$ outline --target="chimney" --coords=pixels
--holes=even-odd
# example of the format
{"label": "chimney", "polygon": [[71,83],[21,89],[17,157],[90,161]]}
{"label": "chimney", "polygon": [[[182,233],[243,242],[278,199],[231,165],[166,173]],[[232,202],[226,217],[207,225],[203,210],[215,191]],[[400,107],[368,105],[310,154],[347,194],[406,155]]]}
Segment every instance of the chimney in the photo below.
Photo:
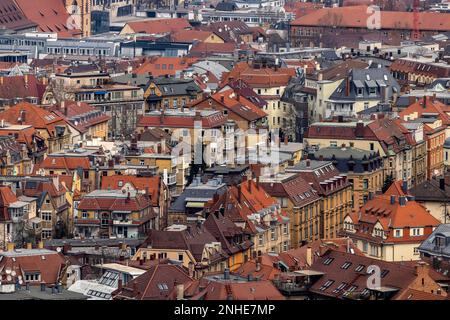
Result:
{"label": "chimney", "polygon": [[395,200],[396,196],[395,195],[391,195],[390,198],[390,203],[391,205],[395,204]]}
{"label": "chimney", "polygon": [[30,243],[26,243],[26,249],[31,250],[32,248],[32,243],[28,242]]}
{"label": "chimney", "polygon": [[224,280],[229,280],[230,278],[230,272],[229,268],[225,268],[224,271]]}
{"label": "chimney", "polygon": [[177,300],[183,300],[184,298],[184,284],[177,284],[176,287],[177,296]]}
{"label": "chimney", "polygon": [[39,249],[43,249],[44,248],[44,244],[43,241],[39,241],[38,243],[38,247]]}
{"label": "chimney", "polygon": [[256,178],[256,187],[259,191],[259,186],[260,188],[259,183],[259,179],[260,179],[258,175]]}
{"label": "chimney", "polygon": [[237,186],[238,190],[238,202],[241,203],[242,199],[242,192],[241,187],[242,189],[241,185],[239,185]]}
{"label": "chimney", "polygon": [[251,195],[252,192],[252,181],[250,178],[248,181],[248,190]]}
{"label": "chimney", "polygon": [[7,251],[14,251],[15,247],[15,244],[10,242],[8,243],[7,244]]}
{"label": "chimney", "polygon": [[356,137],[360,138],[363,137],[364,133],[364,124],[363,122],[359,122],[356,124],[356,128],[355,133]]}
{"label": "chimney", "polygon": [[306,161],[306,167],[309,168],[310,166],[310,161],[308,158]]}
{"label": "chimney", "polygon": [[161,110],[160,115],[160,124],[163,124],[164,122],[164,110]]}
{"label": "chimney", "polygon": [[346,78],[345,88],[346,86],[345,91],[347,98],[350,94],[350,78],[348,75]]}
{"label": "chimney", "polygon": [[3,76],[0,76],[0,85],[3,85],[4,81]]}
{"label": "chimney", "polygon": [[432,98],[432,102],[433,104],[436,100],[436,96],[437,98],[436,93],[433,93]]}
{"label": "chimney", "polygon": [[306,252],[306,262],[308,266],[311,266],[313,262],[313,258],[312,249],[310,246],[308,246]]}
{"label": "chimney", "polygon": [[287,145],[288,145],[288,138],[285,134],[284,140],[284,144]]}
{"label": "chimney", "polygon": [[423,98],[423,104],[422,105],[425,110],[426,108],[427,98],[425,95]]}
{"label": "chimney", "polygon": [[121,290],[122,288],[122,279],[118,279],[118,290]]}
{"label": "chimney", "polygon": [[441,190],[445,191],[445,178],[440,178],[439,182],[439,186]]}
{"label": "chimney", "polygon": [[257,272],[261,271],[261,261],[262,259],[260,255],[259,258],[258,256],[256,262],[255,267],[255,271]]}
{"label": "chimney", "polygon": [[403,181],[402,186],[402,190],[406,195],[408,192],[407,181]]}
{"label": "chimney", "polygon": [[224,95],[221,95],[220,98],[221,103],[224,103]]}
{"label": "chimney", "polygon": [[240,95],[238,92],[236,96],[237,101],[240,101]]}
{"label": "chimney", "polygon": [[189,277],[192,278],[194,277],[194,264],[193,262],[189,262],[188,265]]}

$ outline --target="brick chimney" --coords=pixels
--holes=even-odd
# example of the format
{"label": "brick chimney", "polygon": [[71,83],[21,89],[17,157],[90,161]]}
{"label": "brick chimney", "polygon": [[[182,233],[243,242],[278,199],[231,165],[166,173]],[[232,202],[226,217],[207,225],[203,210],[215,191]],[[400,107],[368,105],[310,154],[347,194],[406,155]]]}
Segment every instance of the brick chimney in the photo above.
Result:
{"label": "brick chimney", "polygon": [[308,266],[311,266],[313,262],[313,258],[312,249],[310,246],[308,246],[306,252],[306,262]]}

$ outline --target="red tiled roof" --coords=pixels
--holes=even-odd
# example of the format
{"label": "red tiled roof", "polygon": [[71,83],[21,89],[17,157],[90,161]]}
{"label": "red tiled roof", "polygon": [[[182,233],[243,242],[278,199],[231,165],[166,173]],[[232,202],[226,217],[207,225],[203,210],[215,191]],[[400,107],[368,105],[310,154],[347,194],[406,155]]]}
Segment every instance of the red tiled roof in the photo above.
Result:
{"label": "red tiled roof", "polygon": [[181,266],[168,264],[159,264],[150,267],[148,271],[134,279],[122,287],[122,289],[118,289],[112,293],[113,300],[125,300],[129,299],[136,300],[170,300],[174,299],[174,290],[176,290],[176,284],[184,284],[186,288],[193,280]]}
{"label": "red tiled roof", "polygon": [[399,115],[404,121],[408,121],[408,116],[412,116],[415,112],[417,117],[421,117],[425,113],[438,113],[439,117],[443,122],[443,124],[450,124],[450,118],[446,111],[448,108],[447,106],[433,97],[428,96],[423,98],[412,104],[405,109],[400,112]]}
{"label": "red tiled roof", "polygon": [[[390,69],[391,72],[397,72],[408,73],[430,77],[439,78],[443,78],[450,77],[450,66],[442,66],[434,64],[424,63],[416,61],[401,59],[397,59],[391,64]],[[448,18],[450,22],[450,14],[448,14]]]}
{"label": "red tiled roof", "polygon": [[36,23],[33,22],[27,19],[23,14],[17,7],[13,0],[0,0],[0,26],[10,30],[19,31],[36,27]]}
{"label": "red tiled roof", "polygon": [[192,28],[188,20],[183,18],[173,18],[169,19],[150,19],[138,21],[130,22],[126,24],[136,33],[159,34],[169,33],[185,29]]}
{"label": "red tiled roof", "polygon": [[[142,116],[139,121],[137,127],[152,127],[175,128],[194,128],[195,117],[191,116],[190,117],[180,116],[173,116],[165,115],[162,117],[159,115],[146,115]],[[202,127],[206,129],[211,128],[216,128],[222,126],[229,119],[220,112],[218,112],[207,116],[202,116],[200,120],[202,121]]]}
{"label": "red tiled roof", "polygon": [[22,111],[25,111],[25,119],[22,124],[30,125],[37,129],[43,129],[47,130],[50,136],[55,136],[55,126],[66,126],[66,122],[60,117],[44,109],[30,103],[22,102],[12,107],[7,110],[0,113],[0,119],[4,119],[7,123],[14,124],[20,124],[18,120],[21,117]]}
{"label": "red tiled roof", "polygon": [[39,164],[39,167],[45,169],[49,170],[54,169],[64,169],[68,171],[73,171],[79,169],[77,168],[82,168],[83,170],[87,170],[91,167],[90,162],[88,157],[73,157],[66,155],[61,156],[57,156],[49,155]]}
{"label": "red tiled roof", "polygon": [[[405,199],[405,205],[400,205],[399,196],[404,196],[404,192],[401,188],[401,181],[397,181],[382,195],[376,195],[374,199],[369,201],[357,211],[350,214],[351,219],[356,226],[356,232],[354,236],[372,240],[378,242],[402,243],[409,242],[420,243],[426,239],[432,231],[432,228],[439,225],[440,221],[433,217],[422,205],[415,201]],[[408,232],[404,232],[402,237],[394,237],[394,229],[414,228],[416,227],[424,228],[424,234],[421,236],[411,236]],[[371,236],[377,221],[381,224],[387,238],[383,239],[379,237]],[[391,196],[395,196],[395,203],[391,205]]]}
{"label": "red tiled roof", "polygon": [[132,184],[137,190],[148,191],[151,197],[152,205],[158,207],[160,180],[162,179],[158,176],[148,177],[140,177],[128,175],[113,175],[111,176],[106,176],[102,177],[101,185],[101,189],[111,189],[120,190],[127,183]]}
{"label": "red tiled roof", "polygon": [[8,208],[9,207],[11,203],[13,203],[17,201],[17,197],[16,196],[9,187],[5,186],[0,186],[0,221],[9,221],[10,219]]}
{"label": "red tiled roof", "polygon": [[[367,29],[367,22],[373,13],[367,6],[352,6],[348,7],[324,8],[311,13],[291,22],[291,26],[313,26],[317,27],[322,26],[330,27],[336,25],[342,27]],[[414,30],[414,12],[381,11],[380,24],[381,22],[381,29],[389,29]],[[450,28],[450,14],[444,13],[419,12],[419,27],[421,31],[448,31]]]}
{"label": "red tiled roof", "polygon": [[236,44],[234,43],[209,43],[201,42],[192,47],[192,48],[189,54],[191,56],[207,56],[211,54],[233,54],[236,49]]}
{"label": "red tiled roof", "polygon": [[253,68],[249,63],[245,62],[238,62],[235,66],[230,72],[223,74],[222,84],[226,84],[230,78],[237,79],[241,79],[247,83],[254,88],[257,87],[265,87],[286,86],[291,78],[291,77],[295,76],[296,71],[292,68],[279,68],[275,69],[271,68]]}
{"label": "red tiled roof", "polygon": [[117,211],[139,211],[151,206],[149,199],[145,196],[139,193],[135,193],[137,194],[129,199],[125,198],[121,198],[107,197],[108,198],[97,197],[97,198],[87,195],[80,200],[79,204],[78,209],[83,210],[94,210]]}
{"label": "red tiled roof", "polygon": [[16,3],[26,17],[30,20],[38,24],[38,31],[43,32],[53,32],[57,33],[59,37],[68,37],[66,38],[80,36],[82,31],[78,28],[73,28],[76,22],[71,18],[69,13],[66,9],[63,1],[57,0],[35,0],[31,1],[27,0],[15,0]]}
{"label": "red tiled roof", "polygon": [[[26,255],[18,255],[11,257],[5,255],[0,261],[0,276],[6,275],[5,270],[9,269],[16,272],[16,277],[21,276],[24,280],[26,273],[40,272],[41,281],[48,285],[55,284],[58,282],[61,273],[66,264],[66,260],[62,254],[54,252],[48,253],[37,252]],[[34,284],[39,285],[39,281]]]}
{"label": "red tiled roof", "polygon": [[212,35],[218,36],[214,34],[214,33],[210,31],[194,30],[180,30],[171,34],[171,40],[174,42],[193,42],[197,40],[198,41],[204,41]]}
{"label": "red tiled roof", "polygon": [[182,71],[188,68],[198,60],[196,58],[182,57],[153,57],[147,60],[133,71],[134,74],[142,75],[151,73],[155,77],[169,75],[175,75],[177,71]]}
{"label": "red tiled roof", "polygon": [[26,75],[22,76],[14,76],[8,77],[0,76],[0,98],[5,99],[10,99],[21,98],[23,99],[31,97],[37,98],[40,102],[46,86],[37,80],[36,76],[32,75]]}

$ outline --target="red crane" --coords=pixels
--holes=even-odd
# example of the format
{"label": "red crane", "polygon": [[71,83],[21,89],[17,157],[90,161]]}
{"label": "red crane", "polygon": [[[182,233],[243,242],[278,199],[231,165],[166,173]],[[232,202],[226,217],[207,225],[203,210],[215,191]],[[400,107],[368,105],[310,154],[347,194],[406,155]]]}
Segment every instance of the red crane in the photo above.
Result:
{"label": "red crane", "polygon": [[419,15],[420,9],[420,0],[414,0],[413,7],[413,26],[412,39],[416,41],[417,41],[421,38],[420,29],[420,23],[419,18],[420,20],[420,13]]}

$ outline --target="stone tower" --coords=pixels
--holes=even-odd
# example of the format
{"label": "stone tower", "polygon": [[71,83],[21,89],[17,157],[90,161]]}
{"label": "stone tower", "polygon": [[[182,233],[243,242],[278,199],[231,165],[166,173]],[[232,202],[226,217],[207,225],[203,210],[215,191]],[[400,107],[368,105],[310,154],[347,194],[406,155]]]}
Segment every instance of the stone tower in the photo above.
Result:
{"label": "stone tower", "polygon": [[82,31],[83,36],[91,36],[91,0],[63,0],[65,6],[68,13],[73,16],[77,24]]}

